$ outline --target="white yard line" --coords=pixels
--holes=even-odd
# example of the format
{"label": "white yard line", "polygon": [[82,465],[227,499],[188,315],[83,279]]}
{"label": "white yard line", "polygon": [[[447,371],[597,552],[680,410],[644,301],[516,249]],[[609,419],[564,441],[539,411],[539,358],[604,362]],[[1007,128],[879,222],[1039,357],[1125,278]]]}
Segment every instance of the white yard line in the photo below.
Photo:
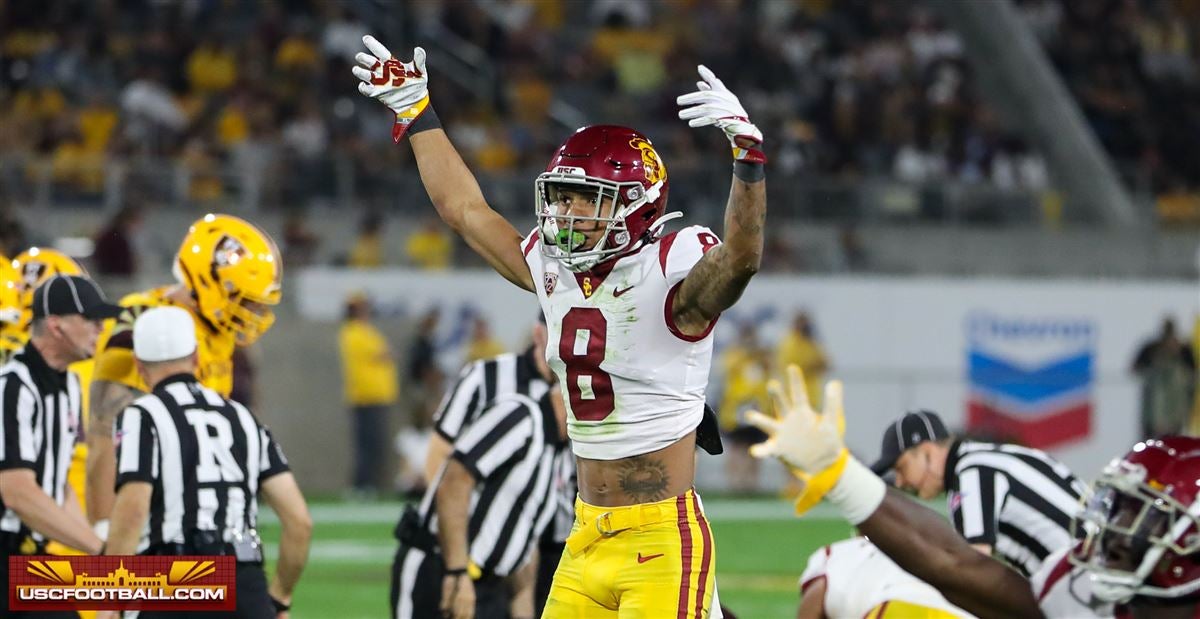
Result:
{"label": "white yard line", "polygon": [[[342,563],[387,565],[391,563],[394,557],[396,549],[395,542],[382,543],[378,541],[353,541],[345,540],[325,541],[314,539],[310,547],[309,560],[325,563]],[[278,557],[277,545],[272,543],[264,543],[265,557]]]}

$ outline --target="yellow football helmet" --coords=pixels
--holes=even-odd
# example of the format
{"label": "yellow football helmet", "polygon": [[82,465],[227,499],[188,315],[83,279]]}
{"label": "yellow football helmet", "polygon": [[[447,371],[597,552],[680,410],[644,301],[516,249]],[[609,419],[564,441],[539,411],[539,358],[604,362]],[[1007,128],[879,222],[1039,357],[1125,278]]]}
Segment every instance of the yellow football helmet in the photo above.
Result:
{"label": "yellow football helmet", "polygon": [[17,324],[22,331],[28,329],[32,318],[32,306],[34,290],[41,284],[54,275],[87,275],[86,270],[76,261],[62,252],[47,248],[32,247],[18,255],[12,262],[19,276],[18,289],[21,314]]}
{"label": "yellow football helmet", "polygon": [[278,304],[281,297],[282,261],[275,243],[270,236],[245,220],[229,215],[209,214],[192,224],[176,256],[174,271],[177,280],[191,291],[203,317],[219,330],[233,333],[242,347],[251,344],[270,328],[275,319],[270,307]]}
{"label": "yellow football helmet", "polygon": [[20,292],[20,273],[13,265],[11,260],[0,254],[0,323],[19,323],[21,313]]}

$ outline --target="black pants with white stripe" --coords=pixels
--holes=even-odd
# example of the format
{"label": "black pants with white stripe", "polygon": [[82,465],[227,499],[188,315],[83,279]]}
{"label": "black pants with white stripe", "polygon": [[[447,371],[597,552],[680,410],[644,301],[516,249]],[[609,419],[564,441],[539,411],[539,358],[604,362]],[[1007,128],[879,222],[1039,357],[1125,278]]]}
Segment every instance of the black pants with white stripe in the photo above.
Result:
{"label": "black pants with white stripe", "polygon": [[[442,616],[439,611],[443,582],[443,564],[440,556],[400,543],[392,569],[391,598],[392,615],[394,619],[438,619]],[[509,619],[509,596],[506,583],[498,578],[487,578],[474,582],[476,601],[475,619]]]}

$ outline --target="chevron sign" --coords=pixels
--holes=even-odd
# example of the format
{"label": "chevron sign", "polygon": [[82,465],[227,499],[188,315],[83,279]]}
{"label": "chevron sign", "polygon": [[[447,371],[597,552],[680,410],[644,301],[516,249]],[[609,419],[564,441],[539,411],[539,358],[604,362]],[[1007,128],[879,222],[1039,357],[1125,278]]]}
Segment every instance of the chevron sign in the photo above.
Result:
{"label": "chevron sign", "polygon": [[1091,433],[1093,372],[1096,336],[1096,327],[1093,320],[1051,317],[1006,316],[978,311],[967,319],[968,365],[967,431],[1044,450],[1085,438]]}

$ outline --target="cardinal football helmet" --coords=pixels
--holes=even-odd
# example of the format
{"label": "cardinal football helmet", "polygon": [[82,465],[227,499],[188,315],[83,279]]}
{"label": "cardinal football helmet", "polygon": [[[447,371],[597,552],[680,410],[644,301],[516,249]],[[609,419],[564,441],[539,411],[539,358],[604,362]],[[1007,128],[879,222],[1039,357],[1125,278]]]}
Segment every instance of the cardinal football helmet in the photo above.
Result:
{"label": "cardinal football helmet", "polygon": [[[667,200],[668,184],[666,168],[650,141],[642,134],[630,128],[607,125],[580,128],[560,146],[543,173],[535,181],[536,210],[544,255],[560,260],[571,271],[585,271],[602,262],[631,250],[644,240],[650,240],[668,218],[664,217]],[[569,210],[562,194],[566,190],[588,195],[593,207],[585,215]],[[583,231],[604,225],[604,234],[589,248]],[[603,210],[606,203],[612,204],[607,213]]]}
{"label": "cardinal football helmet", "polygon": [[1071,561],[1088,572],[1095,596],[1107,601],[1124,602],[1135,596],[1178,598],[1194,594],[1200,586],[1200,438],[1168,436],[1139,443],[1122,458],[1113,460],[1103,471],[1085,508],[1074,520],[1073,529],[1084,538],[1070,556]]}
{"label": "cardinal football helmet", "polygon": [[174,271],[177,280],[191,291],[201,314],[216,330],[234,334],[240,346],[250,345],[269,329],[275,320],[271,307],[280,302],[283,264],[277,247],[272,238],[247,221],[229,215],[209,214],[191,225],[176,256]]}
{"label": "cardinal football helmet", "polygon": [[33,247],[18,255],[12,262],[12,267],[16,269],[19,278],[17,286],[20,306],[20,314],[17,324],[19,330],[26,331],[29,327],[32,320],[32,308],[34,291],[38,286],[55,275],[87,275],[86,270],[76,261],[62,252],[47,248]]}

